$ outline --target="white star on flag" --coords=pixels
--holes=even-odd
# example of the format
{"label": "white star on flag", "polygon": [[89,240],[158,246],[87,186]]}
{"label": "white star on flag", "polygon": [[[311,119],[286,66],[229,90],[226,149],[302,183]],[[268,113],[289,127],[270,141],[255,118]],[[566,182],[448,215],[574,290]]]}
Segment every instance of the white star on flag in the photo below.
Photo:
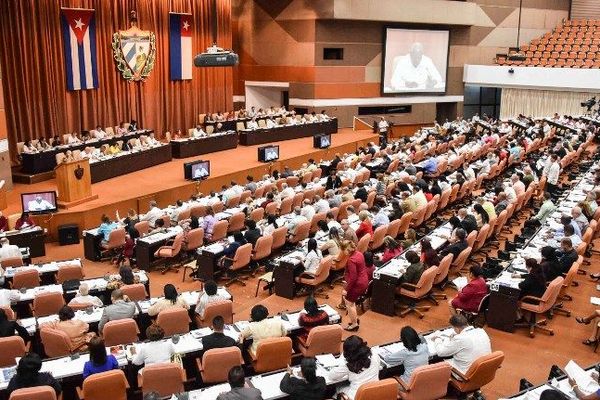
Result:
{"label": "white star on flag", "polygon": [[82,30],[85,25],[82,21],[81,17],[80,19],[74,21],[76,25],[76,28]]}
{"label": "white star on flag", "polygon": [[190,26],[188,22],[186,21],[184,21],[183,26],[183,27],[186,31],[189,27]]}

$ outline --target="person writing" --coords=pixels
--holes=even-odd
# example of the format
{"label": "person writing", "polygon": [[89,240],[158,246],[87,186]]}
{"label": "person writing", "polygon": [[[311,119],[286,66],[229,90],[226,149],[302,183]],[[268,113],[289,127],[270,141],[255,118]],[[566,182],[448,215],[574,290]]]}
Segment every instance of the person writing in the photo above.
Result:
{"label": "person writing", "polygon": [[280,390],[289,395],[290,400],[320,400],[325,398],[325,393],[327,388],[325,378],[316,375],[317,370],[316,359],[313,357],[306,357],[302,359],[300,366],[300,375],[296,377],[289,366],[280,384]]}
{"label": "person writing", "polygon": [[259,344],[263,340],[269,338],[286,336],[287,333],[281,319],[268,318],[269,311],[265,306],[258,304],[253,307],[251,311],[251,321],[245,329],[241,332],[242,338],[246,339],[247,338],[252,337],[252,343],[249,349],[250,354],[255,355]]}
{"label": "person writing", "polygon": [[189,309],[189,306],[183,298],[179,296],[177,290],[174,285],[170,284],[166,284],[164,287],[164,298],[160,299],[149,308],[147,313],[151,317],[158,315],[162,311],[168,309],[174,308],[178,308]]}
{"label": "person writing", "polygon": [[329,324],[329,317],[326,311],[319,309],[318,303],[312,295],[310,295],[305,299],[304,306],[304,312],[300,313],[298,320],[299,325],[303,328],[303,332],[299,335],[298,339],[304,343],[313,327]]}
{"label": "person writing", "polygon": [[107,355],[106,347],[104,341],[98,337],[93,337],[89,343],[89,361],[85,362],[83,372],[83,377],[84,379],[93,374],[104,372],[119,368],[118,362],[114,355],[111,354]]}
{"label": "person writing", "polygon": [[139,366],[144,365],[145,366],[158,363],[166,363],[171,361],[171,357],[176,353],[173,342],[169,340],[164,341],[164,330],[159,325],[153,324],[146,329],[146,334],[148,341],[139,345],[131,347],[131,353],[133,354],[132,363]]}
{"label": "person writing", "polygon": [[485,281],[481,267],[476,265],[469,268],[469,277],[470,279],[467,285],[461,289],[453,299],[449,301],[449,305],[450,313],[453,315],[457,313],[457,309],[463,310],[469,312],[476,312],[479,310],[479,306],[482,300],[488,294],[488,288]]}
{"label": "person writing", "polygon": [[212,327],[213,333],[212,333],[202,338],[203,352],[215,348],[222,348],[235,346],[239,343],[231,337],[224,334],[225,323],[223,317],[219,315],[214,317],[212,321]]}
{"label": "person writing", "polygon": [[46,372],[40,373],[42,362],[40,356],[35,353],[27,353],[20,359],[16,369],[16,373],[9,381],[6,391],[7,396],[10,396],[16,389],[27,388],[42,386],[49,386],[53,388],[57,396],[61,395],[62,389],[60,384],[50,373]]}
{"label": "person writing", "polygon": [[400,377],[404,383],[408,383],[413,372],[418,367],[428,365],[429,361],[429,354],[427,345],[424,339],[418,335],[418,334],[413,327],[407,325],[402,328],[400,334],[401,341],[404,346],[404,348],[393,353],[388,353],[383,357],[383,361],[389,365],[394,366],[403,364],[404,368],[404,372]]}

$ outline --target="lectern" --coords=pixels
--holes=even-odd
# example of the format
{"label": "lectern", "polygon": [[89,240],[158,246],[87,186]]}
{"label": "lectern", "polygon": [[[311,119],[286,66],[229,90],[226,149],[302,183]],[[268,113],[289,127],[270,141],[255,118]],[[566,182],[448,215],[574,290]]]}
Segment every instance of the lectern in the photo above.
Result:
{"label": "lectern", "polygon": [[61,163],[55,169],[58,191],[58,205],[62,208],[68,208],[98,198],[98,195],[92,195],[91,186],[91,176],[89,162],[86,158],[81,160]]}

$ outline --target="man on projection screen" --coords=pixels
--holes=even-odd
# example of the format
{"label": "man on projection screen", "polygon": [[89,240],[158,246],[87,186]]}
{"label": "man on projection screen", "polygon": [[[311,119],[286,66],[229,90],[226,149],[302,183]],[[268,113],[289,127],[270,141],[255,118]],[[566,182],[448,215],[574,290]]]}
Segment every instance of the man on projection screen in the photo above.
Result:
{"label": "man on projection screen", "polygon": [[426,89],[443,88],[443,80],[439,72],[431,59],[423,54],[423,44],[416,42],[411,45],[409,54],[395,57],[393,61],[393,72],[391,82],[392,90],[399,91],[409,89]]}

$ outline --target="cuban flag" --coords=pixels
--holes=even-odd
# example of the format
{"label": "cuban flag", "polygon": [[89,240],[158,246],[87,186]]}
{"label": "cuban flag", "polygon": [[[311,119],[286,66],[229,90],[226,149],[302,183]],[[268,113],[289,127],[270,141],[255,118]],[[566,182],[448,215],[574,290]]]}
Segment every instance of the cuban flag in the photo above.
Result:
{"label": "cuban flag", "polygon": [[96,50],[96,35],[95,14],[95,10],[79,9],[70,9],[62,8],[62,28],[64,44],[66,73],[67,81],[67,89],[72,90],[93,89],[98,87],[97,59]]}
{"label": "cuban flag", "polygon": [[192,80],[192,68],[193,64],[192,57],[192,14],[185,14],[169,13],[170,49],[170,74],[171,80]]}

